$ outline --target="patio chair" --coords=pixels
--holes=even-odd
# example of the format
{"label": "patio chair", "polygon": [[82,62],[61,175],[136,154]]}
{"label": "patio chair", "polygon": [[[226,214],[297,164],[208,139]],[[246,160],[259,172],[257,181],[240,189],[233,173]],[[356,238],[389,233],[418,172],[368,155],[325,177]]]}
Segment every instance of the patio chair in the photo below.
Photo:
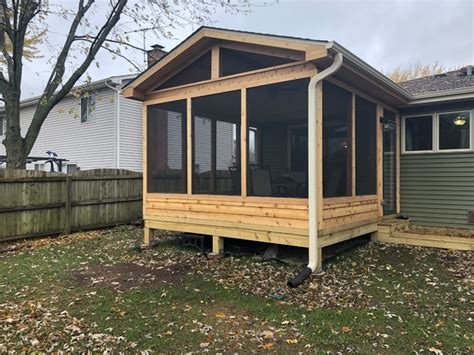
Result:
{"label": "patio chair", "polygon": [[272,180],[271,174],[269,169],[261,168],[255,168],[250,170],[251,187],[253,195],[258,196],[286,196],[286,188],[280,184],[275,184]]}

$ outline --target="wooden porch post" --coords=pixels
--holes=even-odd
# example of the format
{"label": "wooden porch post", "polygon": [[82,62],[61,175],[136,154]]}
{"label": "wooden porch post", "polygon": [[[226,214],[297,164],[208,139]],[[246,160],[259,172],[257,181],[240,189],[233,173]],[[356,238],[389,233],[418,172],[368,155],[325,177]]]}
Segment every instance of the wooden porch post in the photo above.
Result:
{"label": "wooden porch post", "polygon": [[144,232],[144,242],[142,246],[143,248],[147,248],[151,246],[150,245],[154,238],[154,230],[146,226],[145,225]]}
{"label": "wooden porch post", "polygon": [[192,194],[192,190],[193,168],[192,145],[192,102],[191,98],[187,98],[187,125],[186,123],[187,131],[187,187],[187,194],[190,195]]}
{"label": "wooden porch post", "polygon": [[224,253],[224,238],[220,237],[221,236],[214,235],[212,238],[213,242],[212,243],[212,254],[215,255],[223,255]]}
{"label": "wooden porch post", "polygon": [[240,136],[241,140],[241,196],[246,197],[247,195],[247,180],[248,172],[247,174],[248,160],[248,148],[247,150],[248,142],[248,133],[247,110],[247,89],[243,88],[241,91],[241,132]]}
{"label": "wooden porch post", "polygon": [[377,147],[376,151],[377,163],[376,167],[377,171],[377,191],[378,213],[379,217],[383,216],[383,207],[382,203],[383,197],[383,124],[380,123],[380,119],[383,115],[383,107],[381,104],[377,104],[376,115],[376,128],[377,126],[376,132],[377,136],[376,143]]}

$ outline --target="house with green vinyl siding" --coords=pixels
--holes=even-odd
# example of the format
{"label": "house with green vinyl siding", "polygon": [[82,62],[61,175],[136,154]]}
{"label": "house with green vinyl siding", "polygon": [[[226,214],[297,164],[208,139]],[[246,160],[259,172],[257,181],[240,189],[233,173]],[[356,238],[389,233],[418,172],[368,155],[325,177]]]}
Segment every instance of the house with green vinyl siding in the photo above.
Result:
{"label": "house with green vinyl siding", "polygon": [[474,104],[474,80],[471,66],[458,70],[433,76],[413,80],[400,84],[417,98],[408,105],[400,108],[401,122],[400,189],[400,212],[409,217],[414,223],[438,226],[448,226],[474,228],[474,126],[473,122]]}

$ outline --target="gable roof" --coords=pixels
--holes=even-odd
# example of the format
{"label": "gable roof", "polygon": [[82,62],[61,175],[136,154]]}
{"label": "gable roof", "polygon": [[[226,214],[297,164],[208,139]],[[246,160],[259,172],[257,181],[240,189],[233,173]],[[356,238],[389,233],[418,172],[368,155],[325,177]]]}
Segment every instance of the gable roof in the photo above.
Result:
{"label": "gable roof", "polygon": [[466,67],[460,69],[444,73],[415,79],[399,83],[400,86],[406,89],[413,94],[421,94],[446,90],[452,90],[472,87],[474,90],[474,75],[466,75]]}
{"label": "gable roof", "polygon": [[305,61],[324,57],[328,56],[326,46],[329,42],[328,41],[267,34],[202,26],[194,32],[179,44],[142,73],[124,88],[126,96],[138,98],[143,96],[145,90],[150,90],[150,79],[156,78],[156,74],[159,70],[161,78],[170,71],[175,70],[186,63],[181,57],[185,53],[187,58],[202,54],[202,51],[209,48],[212,44],[221,41],[239,42],[258,46],[278,48],[298,52],[303,52]]}
{"label": "gable roof", "polygon": [[299,54],[301,60],[317,63],[323,68],[330,65],[332,57],[341,52],[344,58],[342,68],[335,74],[336,78],[343,78],[355,87],[362,85],[364,90],[370,90],[372,95],[379,97],[395,106],[404,106],[435,101],[442,101],[457,100],[474,97],[474,85],[469,84],[473,81],[445,75],[450,78],[442,84],[430,84],[426,81],[416,79],[412,82],[396,83],[379,71],[336,42],[331,41],[244,31],[202,26],[184,40],[159,60],[124,87],[124,96],[142,101],[146,100],[147,95],[154,90],[161,80],[189,63],[189,58],[195,58],[214,45],[222,45],[222,43],[238,42],[247,45],[281,49]]}

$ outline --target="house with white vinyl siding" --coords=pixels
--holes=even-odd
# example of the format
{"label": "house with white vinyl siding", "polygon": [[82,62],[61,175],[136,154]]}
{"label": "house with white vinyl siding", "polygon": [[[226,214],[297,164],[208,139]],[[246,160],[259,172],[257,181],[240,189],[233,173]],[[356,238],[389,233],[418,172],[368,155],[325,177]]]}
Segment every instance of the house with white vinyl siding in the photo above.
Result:
{"label": "house with white vinyl siding", "polygon": [[[100,168],[117,168],[138,171],[142,171],[142,124],[143,106],[140,102],[124,98],[121,93],[122,87],[132,79],[135,75],[123,75],[100,80],[72,90],[73,94],[69,95],[53,108],[44,123],[37,140],[30,154],[31,157],[48,157],[47,151],[51,151],[57,154],[58,158],[67,160],[62,171],[86,170]],[[35,112],[38,98],[32,98],[22,101],[21,106],[21,132],[25,135]],[[28,164],[28,169],[50,170],[50,166],[39,161],[35,163]],[[6,129],[5,119],[0,110],[0,141],[3,140]],[[6,155],[4,144],[0,144],[0,156]]]}

